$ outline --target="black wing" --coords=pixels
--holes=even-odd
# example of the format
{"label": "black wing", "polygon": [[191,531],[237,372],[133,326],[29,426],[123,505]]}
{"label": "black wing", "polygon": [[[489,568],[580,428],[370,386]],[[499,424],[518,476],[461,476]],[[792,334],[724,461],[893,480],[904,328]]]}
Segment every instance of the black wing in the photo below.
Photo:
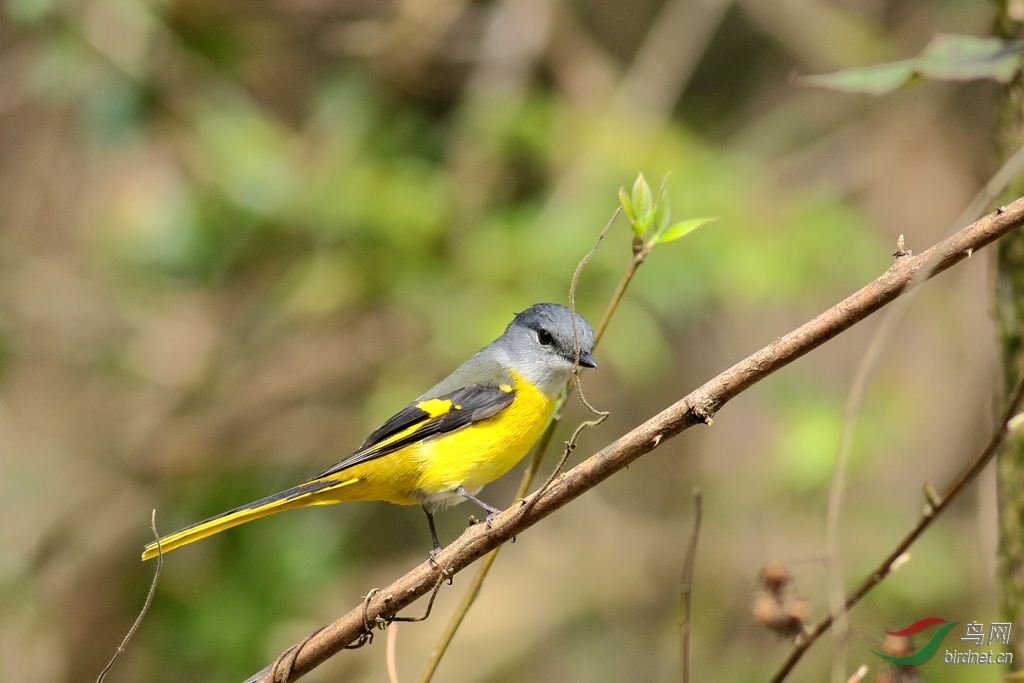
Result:
{"label": "black wing", "polygon": [[318,474],[311,481],[335,474],[355,465],[387,455],[407,446],[434,436],[451,433],[473,423],[493,416],[513,403],[516,392],[510,387],[485,386],[474,384],[437,398],[421,400],[411,404],[392,417],[370,435],[357,451],[340,462]]}

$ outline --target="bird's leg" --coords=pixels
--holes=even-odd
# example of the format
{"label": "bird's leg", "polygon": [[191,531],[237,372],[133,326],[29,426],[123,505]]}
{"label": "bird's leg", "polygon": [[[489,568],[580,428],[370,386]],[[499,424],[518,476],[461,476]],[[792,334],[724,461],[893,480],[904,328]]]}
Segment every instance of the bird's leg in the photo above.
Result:
{"label": "bird's leg", "polygon": [[455,493],[464,498],[476,504],[487,511],[488,514],[485,520],[487,527],[491,528],[493,518],[502,511],[497,508],[493,507],[477,498],[466,490],[463,486],[460,486],[455,489]]}
{"label": "bird's leg", "polygon": [[431,566],[435,569],[439,568],[435,558],[438,552],[442,550],[442,546],[438,539],[432,510],[424,506],[423,509],[428,521],[430,531],[432,539],[433,547],[429,554],[429,559]]}

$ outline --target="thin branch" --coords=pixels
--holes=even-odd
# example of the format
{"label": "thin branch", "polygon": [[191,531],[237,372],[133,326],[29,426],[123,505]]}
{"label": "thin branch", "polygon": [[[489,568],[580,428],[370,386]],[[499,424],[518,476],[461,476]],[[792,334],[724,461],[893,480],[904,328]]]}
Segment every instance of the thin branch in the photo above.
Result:
{"label": "thin branch", "polygon": [[[578,379],[579,365],[579,358],[581,354],[581,350],[575,314],[575,294],[579,278],[585,266],[597,251],[609,230],[622,211],[622,206],[616,208],[611,217],[599,234],[592,249],[582,258],[574,272],[569,289],[569,297],[570,319],[573,331],[575,360],[574,361],[574,377]],[[595,345],[598,337],[595,333]]]}
{"label": "thin branch", "polygon": [[398,622],[392,622],[388,627],[387,631],[386,652],[386,665],[389,683],[399,683],[398,680],[395,654],[398,629]]}
{"label": "thin branch", "polygon": [[[958,475],[941,497],[933,493],[927,496],[929,500],[919,521],[877,568],[866,577],[861,584],[846,597],[844,608],[847,611],[856,604],[872,589],[892,572],[894,564],[952,502],[978,475],[998,452],[1010,430],[1010,421],[1019,413],[1024,402],[1024,373],[1011,393],[1005,409],[995,429],[984,448]],[[831,627],[834,621],[832,614],[828,614],[811,626],[799,637],[781,666],[771,679],[771,683],[779,683],[786,678],[803,655],[819,637]]]}
{"label": "thin branch", "polygon": [[151,515],[151,528],[157,544],[157,563],[153,578],[143,606],[137,617],[111,659],[97,677],[96,683],[102,683],[106,675],[119,657],[124,651],[128,642],[134,635],[148,611],[151,605],[162,569],[162,548],[160,544],[160,536],[157,530],[155,520],[156,512],[154,508]]}
{"label": "thin branch", "polygon": [[845,683],[860,683],[866,676],[869,670],[867,666],[862,664],[857,670]]}
{"label": "thin branch", "polygon": [[690,641],[691,625],[692,585],[695,557],[699,536],[702,518],[702,492],[696,486],[693,491],[695,510],[694,526],[685,556],[680,590],[682,606],[681,631],[681,683],[689,683],[690,677]]}
{"label": "thin branch", "polygon": [[653,241],[635,252],[625,272],[616,287],[609,304],[601,318],[595,331],[595,339],[600,339],[607,327],[614,312],[638,268],[643,262],[654,246]]}
{"label": "thin branch", "polygon": [[[732,398],[846,330],[908,291],[919,269],[935,263],[933,275],[946,270],[1024,224],[1024,199],[1020,199],[985,217],[919,255],[898,259],[883,275],[822,314],[730,368],[560,476],[547,491],[529,496],[526,505],[514,505],[492,519],[492,529],[483,524],[472,526],[436,556],[437,567],[425,561],[373,596],[366,606],[369,617],[388,618],[430,591],[443,570],[457,573],[502,544],[521,533],[674,436],[695,425],[704,424]],[[358,607],[314,635],[296,658],[292,680],[296,680],[359,638],[363,630],[363,609]],[[271,683],[269,667],[250,678],[250,682]]]}

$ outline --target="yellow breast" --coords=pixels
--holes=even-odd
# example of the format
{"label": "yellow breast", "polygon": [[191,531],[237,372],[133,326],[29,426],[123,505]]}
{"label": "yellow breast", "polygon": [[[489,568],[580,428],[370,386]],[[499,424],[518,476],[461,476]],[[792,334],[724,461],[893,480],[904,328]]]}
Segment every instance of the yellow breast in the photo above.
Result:
{"label": "yellow breast", "polygon": [[382,500],[399,504],[415,504],[423,502],[425,498],[451,491],[461,485],[470,491],[474,491],[504,474],[523,458],[540,436],[551,415],[555,401],[529,384],[513,371],[516,395],[512,404],[494,416],[474,423],[458,431],[414,444],[393,453],[347,469],[337,476],[350,480],[350,484],[316,497],[314,504],[361,500]]}
{"label": "yellow breast", "polygon": [[513,372],[516,394],[513,403],[495,416],[475,423],[463,429],[438,439],[425,441],[410,448],[410,456],[423,465],[418,488],[428,494],[449,491],[461,485],[472,492],[503,475],[524,457],[539,437],[550,417],[555,401],[524,381],[517,373]]}

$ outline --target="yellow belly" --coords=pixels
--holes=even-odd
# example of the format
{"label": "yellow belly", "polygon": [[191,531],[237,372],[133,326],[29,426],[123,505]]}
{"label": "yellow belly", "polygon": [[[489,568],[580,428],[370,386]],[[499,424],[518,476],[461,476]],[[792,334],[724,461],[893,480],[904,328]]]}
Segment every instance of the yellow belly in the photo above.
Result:
{"label": "yellow belly", "polygon": [[476,490],[504,474],[523,458],[540,436],[551,415],[555,401],[523,381],[514,372],[516,397],[512,404],[496,415],[449,434],[414,444],[396,452],[347,469],[334,476],[355,482],[328,493],[318,503],[363,500],[382,500],[399,504],[415,504],[461,486],[470,491]]}

